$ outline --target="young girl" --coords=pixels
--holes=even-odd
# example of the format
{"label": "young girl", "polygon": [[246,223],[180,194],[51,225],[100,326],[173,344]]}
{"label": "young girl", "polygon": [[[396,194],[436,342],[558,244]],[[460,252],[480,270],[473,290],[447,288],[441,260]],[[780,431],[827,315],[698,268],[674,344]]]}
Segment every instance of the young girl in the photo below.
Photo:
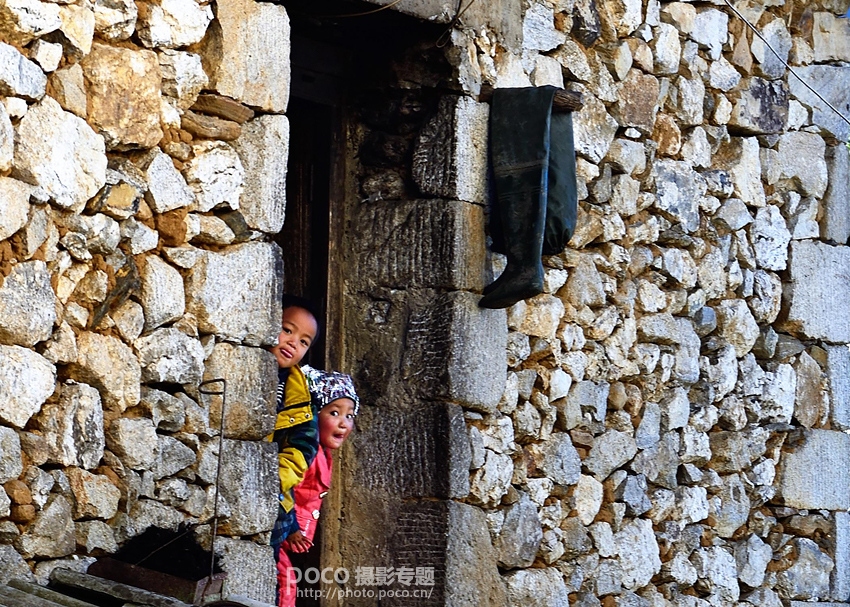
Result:
{"label": "young girl", "polygon": [[303,370],[307,378],[314,401],[318,410],[319,451],[305,474],[304,479],[294,490],[296,516],[286,531],[286,540],[281,546],[278,556],[278,582],[280,590],[279,607],[294,607],[297,593],[297,576],[293,570],[288,553],[300,553],[308,551],[312,546],[322,501],[330,487],[332,468],[331,450],[339,449],[353,429],[355,418],[359,410],[359,401],[350,376],[341,373],[319,371],[304,365]]}

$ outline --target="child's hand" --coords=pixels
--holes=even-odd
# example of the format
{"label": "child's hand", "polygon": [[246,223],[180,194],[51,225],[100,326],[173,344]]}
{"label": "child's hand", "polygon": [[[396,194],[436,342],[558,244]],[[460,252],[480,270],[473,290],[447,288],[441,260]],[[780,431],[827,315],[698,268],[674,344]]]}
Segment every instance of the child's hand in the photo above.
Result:
{"label": "child's hand", "polygon": [[299,530],[286,537],[292,552],[299,553],[307,552],[312,546],[312,542],[305,537]]}

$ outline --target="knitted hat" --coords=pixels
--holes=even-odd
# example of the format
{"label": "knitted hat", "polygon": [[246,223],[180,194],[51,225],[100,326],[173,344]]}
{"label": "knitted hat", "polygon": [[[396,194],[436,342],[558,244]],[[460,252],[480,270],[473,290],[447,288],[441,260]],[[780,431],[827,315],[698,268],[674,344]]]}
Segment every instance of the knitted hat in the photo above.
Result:
{"label": "knitted hat", "polygon": [[319,410],[330,403],[341,398],[350,398],[354,403],[354,416],[359,413],[359,398],[356,393],[352,379],[349,375],[342,373],[321,371],[303,364],[301,368],[307,378],[310,391],[315,398]]}

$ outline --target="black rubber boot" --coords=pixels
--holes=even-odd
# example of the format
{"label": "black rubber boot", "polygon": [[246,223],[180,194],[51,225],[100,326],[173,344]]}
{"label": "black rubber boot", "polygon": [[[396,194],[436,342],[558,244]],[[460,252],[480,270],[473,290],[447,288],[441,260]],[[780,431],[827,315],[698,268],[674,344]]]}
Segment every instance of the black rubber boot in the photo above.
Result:
{"label": "black rubber boot", "polygon": [[491,232],[494,242],[492,250],[506,254],[507,265],[503,273],[490,285],[484,289],[484,296],[478,305],[485,308],[504,308],[543,292],[543,268],[541,260],[546,219],[549,153],[549,134],[551,107],[555,89],[551,87],[522,89],[495,89],[490,115],[491,153],[495,182],[494,208],[491,213]]}

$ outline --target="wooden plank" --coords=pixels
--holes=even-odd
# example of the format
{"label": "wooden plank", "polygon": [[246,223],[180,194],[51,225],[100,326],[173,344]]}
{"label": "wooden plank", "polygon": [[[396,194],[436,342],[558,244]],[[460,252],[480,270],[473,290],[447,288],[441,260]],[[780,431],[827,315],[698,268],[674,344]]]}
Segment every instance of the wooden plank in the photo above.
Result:
{"label": "wooden plank", "polygon": [[181,127],[193,135],[197,137],[230,141],[237,139],[241,133],[241,128],[240,124],[234,121],[197,113],[190,110],[185,110],[181,118]]}
{"label": "wooden plank", "polygon": [[190,607],[189,605],[176,599],[144,590],[131,586],[58,567],[51,572],[50,577],[51,582],[58,585],[63,585],[97,592],[129,602],[145,604],[154,607]]}
{"label": "wooden plank", "polygon": [[[580,110],[584,104],[582,94],[579,92],[560,89],[556,91],[553,101],[553,112],[571,112]],[[481,89],[478,100],[489,103],[492,99],[495,88],[485,85]]]}
{"label": "wooden plank", "polygon": [[254,111],[237,101],[220,95],[208,93],[201,93],[191,109],[195,111],[215,116],[241,124],[254,117]]}
{"label": "wooden plank", "polygon": [[96,607],[95,605],[60,593],[42,586],[19,579],[13,579],[8,582],[8,586],[27,593],[31,595],[45,599],[66,607]]}

